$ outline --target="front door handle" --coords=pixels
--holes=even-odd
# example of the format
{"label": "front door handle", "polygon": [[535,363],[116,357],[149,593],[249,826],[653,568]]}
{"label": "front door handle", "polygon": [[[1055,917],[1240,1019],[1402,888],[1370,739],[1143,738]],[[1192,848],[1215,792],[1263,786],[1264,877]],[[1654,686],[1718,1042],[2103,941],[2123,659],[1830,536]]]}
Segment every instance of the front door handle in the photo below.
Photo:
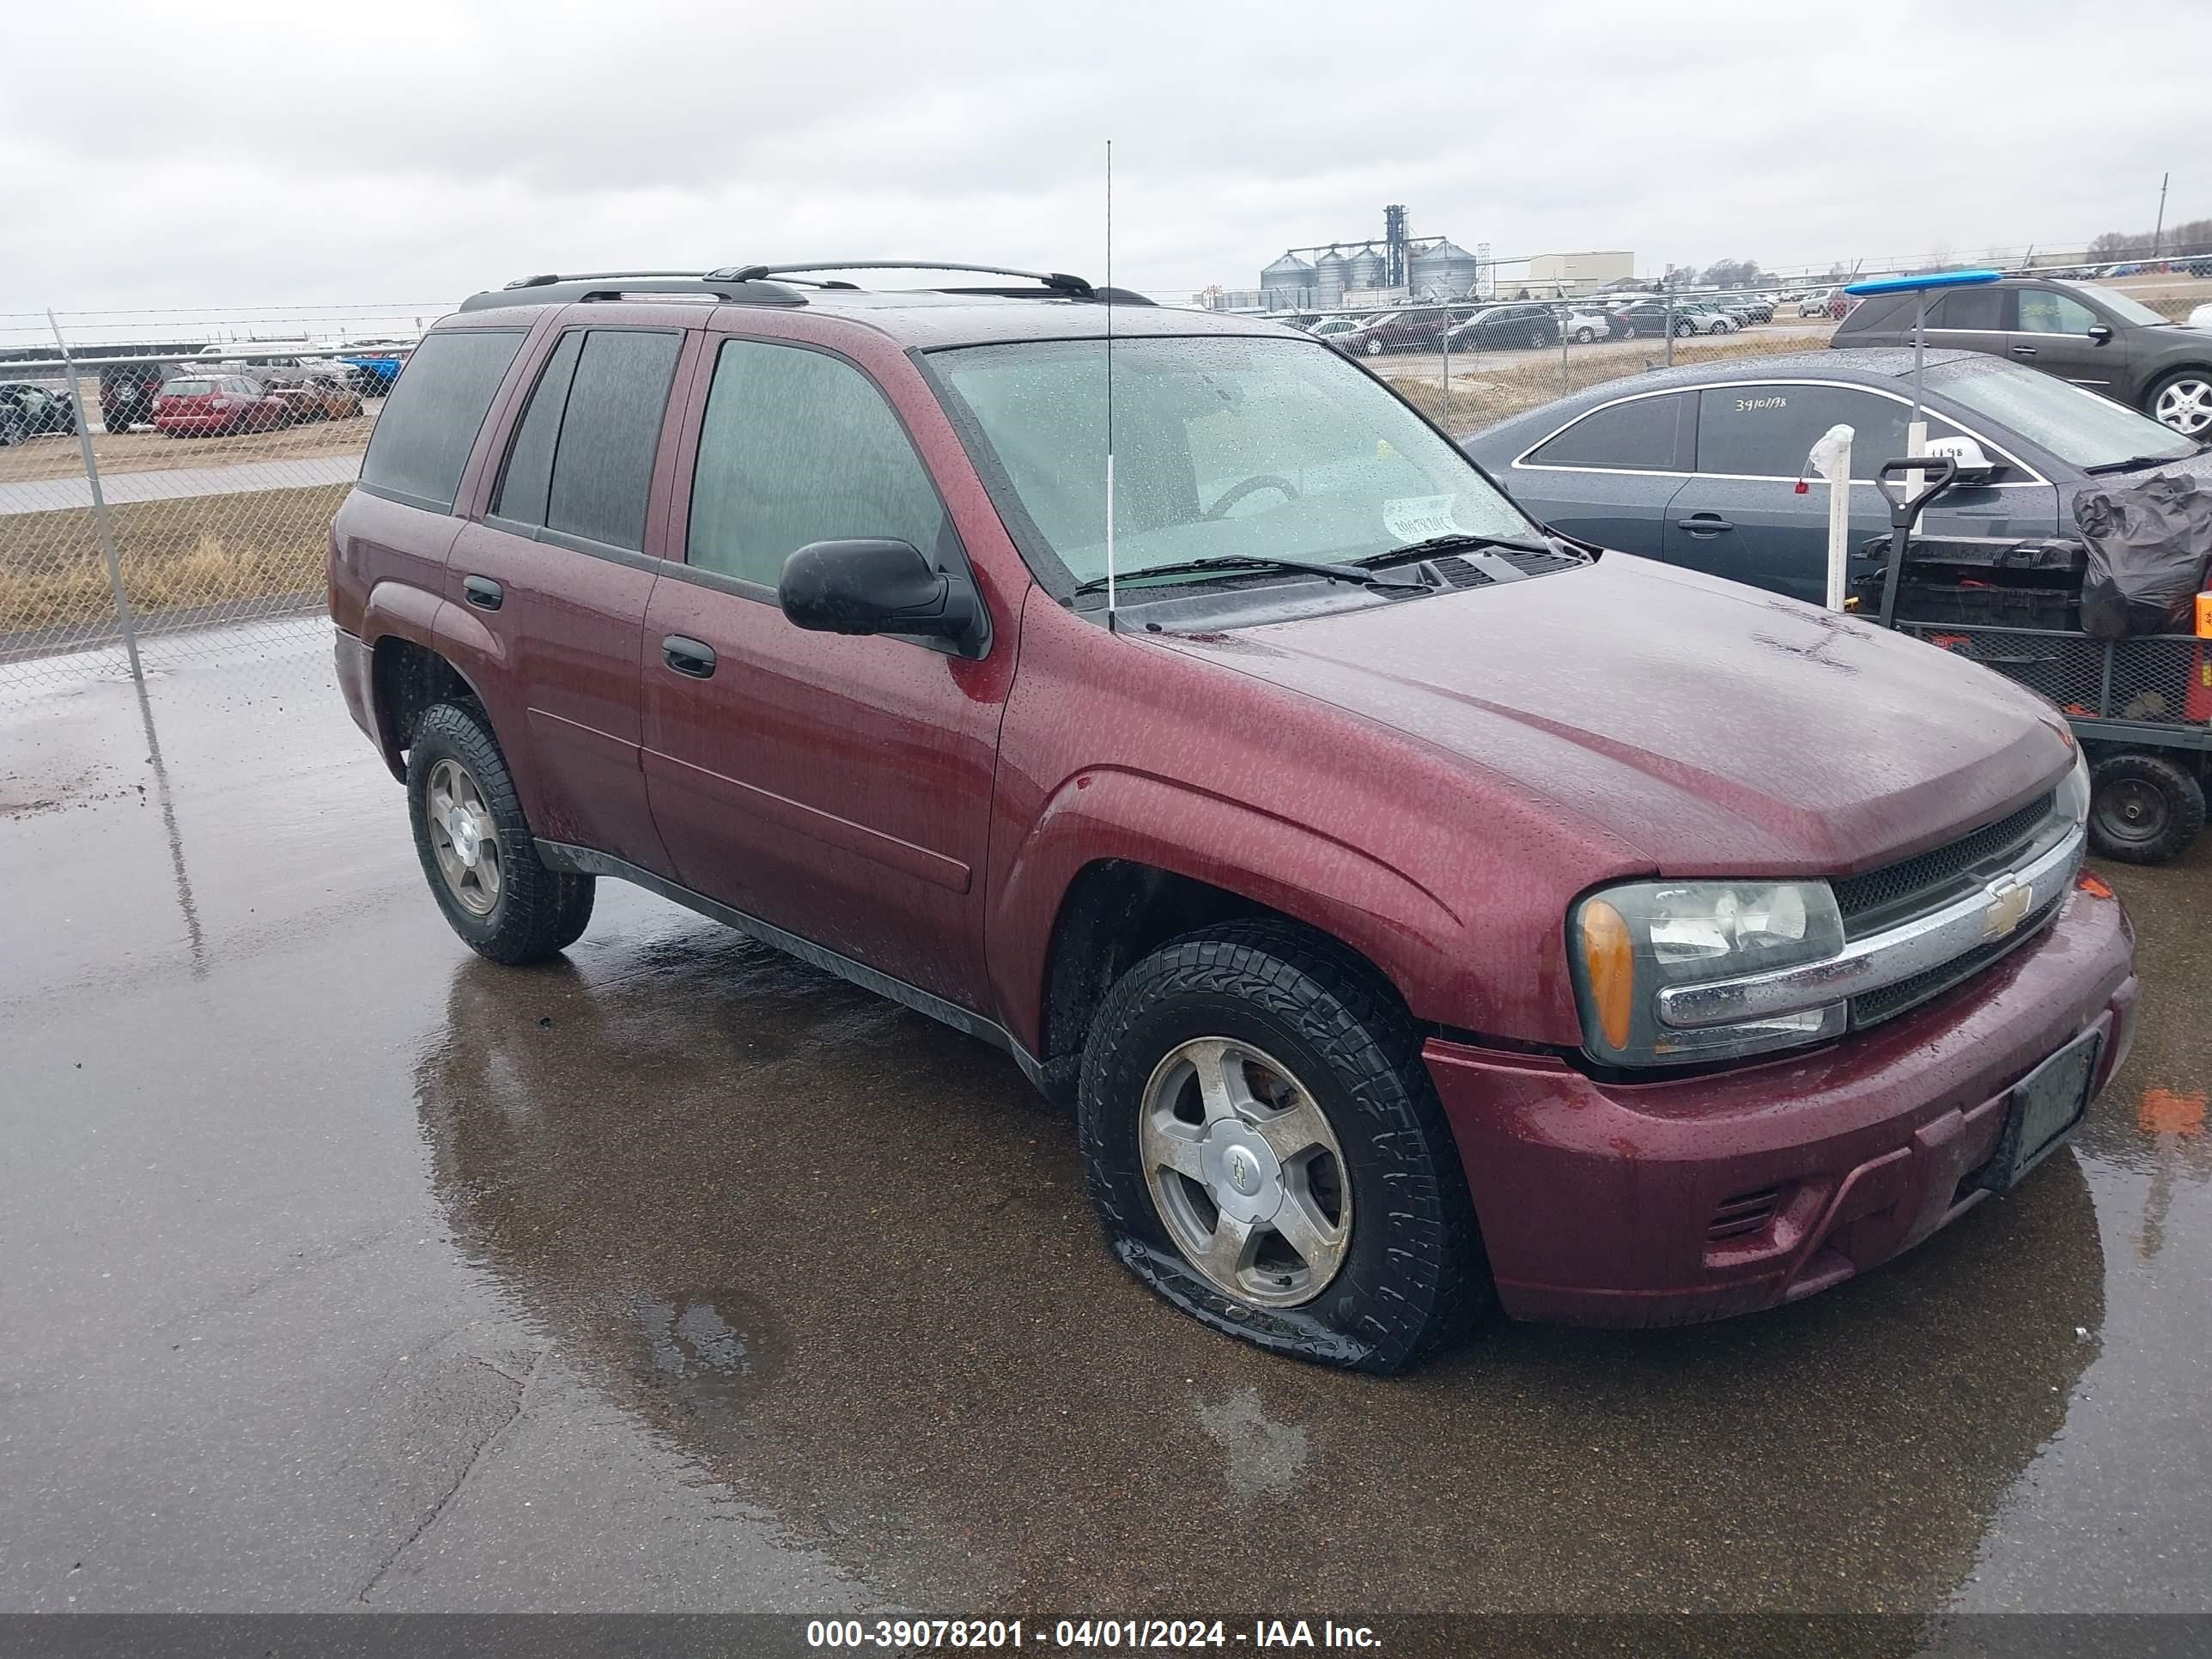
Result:
{"label": "front door handle", "polygon": [[1711,513],[1699,513],[1678,521],[1678,528],[1694,537],[1707,538],[1733,530],[1733,524]]}
{"label": "front door handle", "polygon": [[487,611],[498,611],[503,604],[503,587],[498,581],[485,576],[471,574],[465,577],[463,585],[465,598],[472,606]]}
{"label": "front door handle", "polygon": [[2011,347],[2012,355],[2025,357],[2031,357],[2037,355],[2037,349],[2034,345],[2022,344],[2015,344]]}
{"label": "front door handle", "polygon": [[710,678],[715,672],[717,654],[710,645],[686,636],[671,635],[661,641],[664,659],[668,667],[679,673],[699,679]]}

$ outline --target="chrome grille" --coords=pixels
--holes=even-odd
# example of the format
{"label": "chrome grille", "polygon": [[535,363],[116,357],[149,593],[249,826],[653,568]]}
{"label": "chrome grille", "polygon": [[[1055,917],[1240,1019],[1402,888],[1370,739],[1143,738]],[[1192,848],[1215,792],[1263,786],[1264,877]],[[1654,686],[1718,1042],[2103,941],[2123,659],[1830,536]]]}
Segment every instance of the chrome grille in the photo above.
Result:
{"label": "chrome grille", "polygon": [[2055,804],[2055,791],[1959,839],[1897,863],[1832,882],[1847,939],[1856,938],[1940,905],[1980,884],[1973,872],[1993,872],[2021,862],[2019,855],[2045,831]]}
{"label": "chrome grille", "polygon": [[1966,981],[2037,935],[2055,917],[2069,889],[2063,887],[2005,938],[1972,950],[1916,975],[1852,999],[1849,1004],[1850,1026],[1855,1030],[1863,1029],[1903,1012]]}

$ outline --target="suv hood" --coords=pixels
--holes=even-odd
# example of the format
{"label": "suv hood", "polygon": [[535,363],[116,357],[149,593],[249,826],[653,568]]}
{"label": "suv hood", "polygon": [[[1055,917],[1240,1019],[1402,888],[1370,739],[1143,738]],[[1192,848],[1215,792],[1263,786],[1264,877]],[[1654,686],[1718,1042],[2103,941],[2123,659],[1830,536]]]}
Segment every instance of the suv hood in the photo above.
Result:
{"label": "suv hood", "polygon": [[1942,842],[2052,787],[2071,762],[2071,738],[2056,709],[1996,674],[1914,639],[1766,592],[1615,552],[1587,568],[1497,586],[1163,643],[1336,706],[1456,758],[1480,782],[1500,789],[1501,826],[1530,805],[1562,836],[1613,842],[1625,864],[1677,876],[1839,875],[1879,866]]}

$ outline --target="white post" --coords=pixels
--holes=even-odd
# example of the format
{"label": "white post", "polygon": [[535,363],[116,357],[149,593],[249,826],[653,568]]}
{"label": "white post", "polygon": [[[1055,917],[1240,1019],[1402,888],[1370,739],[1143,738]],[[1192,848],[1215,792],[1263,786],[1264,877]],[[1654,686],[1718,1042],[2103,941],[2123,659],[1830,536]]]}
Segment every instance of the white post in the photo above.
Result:
{"label": "white post", "polygon": [[1844,611],[1850,548],[1850,461],[1854,431],[1849,424],[1839,424],[1832,427],[1814,446],[1808,458],[1807,470],[1826,480],[1828,489],[1828,528],[1826,608],[1838,613]]}

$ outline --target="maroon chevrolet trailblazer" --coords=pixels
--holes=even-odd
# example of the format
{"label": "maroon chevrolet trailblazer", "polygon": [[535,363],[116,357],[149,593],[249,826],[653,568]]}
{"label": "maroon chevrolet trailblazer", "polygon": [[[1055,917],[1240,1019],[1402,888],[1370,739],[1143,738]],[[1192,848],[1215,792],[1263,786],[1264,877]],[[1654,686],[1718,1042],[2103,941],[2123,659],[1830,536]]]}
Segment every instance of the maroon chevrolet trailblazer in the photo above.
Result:
{"label": "maroon chevrolet trailblazer", "polygon": [[1146,1284],[1205,1323],[1285,1353],[1376,1371],[1404,1368],[1486,1314],[1618,1326],[1708,1320],[1802,1297],[1887,1260],[2027,1176],[2073,1130],[2127,1049],[2137,985],[2122,905],[2081,864],[2087,793],[2082,761],[2057,711],[1983,668],[1844,616],[1546,533],[1423,416],[1354,362],[1288,328],[1164,307],[1061,273],[848,264],[532,278],[475,296],[428,333],[396,383],[330,544],[338,677],[354,715],[402,781],[430,891],[467,945],[502,963],[558,953],[587,926],[599,878],[630,880],[991,1042],[1079,1117],[1082,1160],[1110,1249]]}

